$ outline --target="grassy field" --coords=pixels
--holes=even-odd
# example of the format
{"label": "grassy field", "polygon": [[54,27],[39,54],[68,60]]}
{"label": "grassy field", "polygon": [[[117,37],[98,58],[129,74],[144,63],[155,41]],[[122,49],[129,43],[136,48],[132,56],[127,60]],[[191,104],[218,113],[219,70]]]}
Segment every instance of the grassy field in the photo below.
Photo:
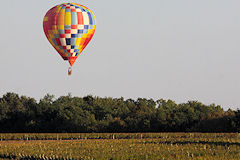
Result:
{"label": "grassy field", "polygon": [[233,160],[231,159],[240,160],[240,133],[161,133],[130,133],[132,134],[124,133],[106,133],[102,134],[98,133],[86,134],[80,134],[74,133],[76,134],[0,134],[1,138],[0,145],[0,158],[5,159],[85,159],[109,160],[120,159],[124,160],[127,159],[148,159],[171,160],[175,159],[182,160],[194,159],[199,160]]}

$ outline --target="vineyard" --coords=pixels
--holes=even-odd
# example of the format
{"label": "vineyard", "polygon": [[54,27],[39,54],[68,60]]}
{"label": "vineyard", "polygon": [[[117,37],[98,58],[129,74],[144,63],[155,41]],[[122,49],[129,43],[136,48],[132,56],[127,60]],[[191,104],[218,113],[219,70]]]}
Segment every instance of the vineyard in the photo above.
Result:
{"label": "vineyard", "polygon": [[48,159],[60,160],[69,159],[90,159],[104,160],[109,159],[113,160],[128,159],[151,159],[170,160],[174,159],[183,160],[191,159],[202,160],[220,160],[233,160],[231,159],[240,160],[240,133],[74,133],[70,134],[66,133],[59,134],[55,133],[29,134],[18,134],[0,134],[0,158],[5,159],[37,159],[41,160]]}

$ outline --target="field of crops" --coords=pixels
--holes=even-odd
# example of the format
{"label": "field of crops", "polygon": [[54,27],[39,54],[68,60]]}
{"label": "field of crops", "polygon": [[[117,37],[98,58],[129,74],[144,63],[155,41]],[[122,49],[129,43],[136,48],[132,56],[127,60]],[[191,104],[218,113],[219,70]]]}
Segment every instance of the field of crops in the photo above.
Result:
{"label": "field of crops", "polygon": [[233,160],[231,159],[240,160],[240,133],[113,133],[83,133],[65,134],[67,133],[59,134],[50,133],[48,134],[0,134],[0,158],[5,159],[63,159],[95,159],[99,160],[116,159],[148,159],[171,160],[175,159],[182,160],[194,159],[199,160]]}

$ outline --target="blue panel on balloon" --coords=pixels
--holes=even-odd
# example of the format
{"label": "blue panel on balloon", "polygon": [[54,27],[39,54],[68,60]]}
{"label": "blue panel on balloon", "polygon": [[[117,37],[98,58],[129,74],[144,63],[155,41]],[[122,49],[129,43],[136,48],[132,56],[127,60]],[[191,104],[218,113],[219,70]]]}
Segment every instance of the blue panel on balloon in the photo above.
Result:
{"label": "blue panel on balloon", "polygon": [[77,38],[77,34],[71,34],[72,39],[73,38]]}
{"label": "blue panel on balloon", "polygon": [[67,45],[71,45],[71,38],[66,38],[66,43]]}

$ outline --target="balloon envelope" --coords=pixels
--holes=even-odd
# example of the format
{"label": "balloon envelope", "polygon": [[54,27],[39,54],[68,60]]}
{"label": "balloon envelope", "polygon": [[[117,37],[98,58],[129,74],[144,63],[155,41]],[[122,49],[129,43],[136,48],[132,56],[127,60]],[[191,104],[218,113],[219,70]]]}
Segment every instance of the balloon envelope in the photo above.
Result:
{"label": "balloon envelope", "polygon": [[64,60],[68,60],[71,66],[73,65],[77,58],[92,38],[95,32],[96,25],[96,21],[95,16],[91,10],[86,7],[79,4],[73,3],[63,3],[65,4],[58,5],[50,9],[46,14],[43,21],[43,26],[45,34],[48,40],[61,56]]}

